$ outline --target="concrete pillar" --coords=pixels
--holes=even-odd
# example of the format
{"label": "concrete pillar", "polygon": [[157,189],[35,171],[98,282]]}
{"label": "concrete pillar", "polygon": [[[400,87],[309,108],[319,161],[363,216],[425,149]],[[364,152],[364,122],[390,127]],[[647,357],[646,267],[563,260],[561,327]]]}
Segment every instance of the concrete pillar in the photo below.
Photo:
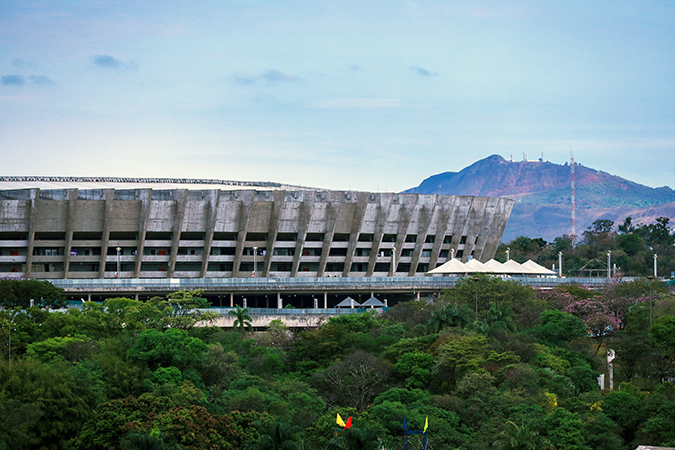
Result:
{"label": "concrete pillar", "polygon": [[135,295],[135,300],[139,301],[137,300],[139,300],[139,295],[137,292]]}
{"label": "concrete pillar", "polygon": [[26,265],[25,276],[29,279],[32,275],[32,263],[34,247],[35,233],[35,227],[37,220],[37,207],[39,196],[39,188],[31,189],[30,193],[29,220],[28,225],[27,248]]}
{"label": "concrete pillar", "polygon": [[113,214],[114,189],[104,189],[105,205],[103,223],[103,229],[101,237],[101,249],[100,268],[98,277],[102,279],[105,275],[105,271],[107,259],[107,253],[110,231],[110,225]]}
{"label": "concrete pillar", "polygon": [[266,251],[264,257],[261,276],[265,278],[269,276],[273,252],[277,237],[280,218],[284,205],[286,196],[284,191],[273,191],[271,194],[273,198],[273,206],[271,210],[271,214],[268,231],[268,239],[266,245]]}
{"label": "concrete pillar", "polygon": [[[350,271],[358,239],[359,232],[362,226],[363,221],[368,204],[368,197],[367,193],[353,193],[352,195],[357,196],[356,206],[353,213],[350,234],[350,239],[345,260],[343,274],[344,278],[348,276]],[[341,202],[345,202],[344,196]],[[371,251],[371,255],[373,251],[378,251],[375,249]]]}
{"label": "concrete pillar", "polygon": [[144,248],[147,225],[150,209],[150,205],[152,198],[152,189],[142,189],[139,193],[141,204],[141,210],[139,220],[137,243],[137,252],[135,261],[134,278],[139,278],[140,274]]}
{"label": "concrete pillar", "polygon": [[210,256],[214,233],[217,220],[218,210],[220,203],[220,190],[210,190],[208,193],[209,197],[207,226],[205,231],[202,264],[200,275],[201,278],[205,278],[208,268],[208,264]]}
{"label": "concrete pillar", "polygon": [[435,203],[430,208],[425,205],[421,206],[419,217],[419,224],[418,231],[410,267],[409,276],[415,276],[421,255],[423,245],[426,238],[426,232],[432,220],[435,207]]}
{"label": "concrete pillar", "polygon": [[327,204],[326,208],[325,231],[324,238],[317,276],[318,277],[324,276],[328,258],[335,231],[337,220],[336,220],[340,213],[340,208],[343,203],[341,200],[337,205],[332,201]]}
{"label": "concrete pillar", "polygon": [[279,292],[277,292],[277,308],[279,309],[283,309],[283,302],[281,297],[281,293]]}
{"label": "concrete pillar", "polygon": [[323,293],[324,301],[324,309],[327,309],[328,307],[327,303],[327,299],[328,295],[327,292],[325,292]]}
{"label": "concrete pillar", "polygon": [[173,223],[173,231],[171,251],[170,252],[167,273],[167,278],[173,278],[174,274],[177,257],[178,249],[180,245],[180,240],[187,202],[188,192],[186,189],[174,190],[176,196],[175,205],[175,211]]}
{"label": "concrete pillar", "polygon": [[234,307],[234,294],[232,293],[230,293],[230,307]]}
{"label": "concrete pillar", "polygon": [[64,252],[64,267],[63,278],[68,278],[68,275],[70,263],[72,243],[76,214],[77,205],[78,189],[68,189],[67,231],[66,232]]}
{"label": "concrete pillar", "polygon": [[[377,205],[377,213],[375,221],[373,240],[369,261],[366,273],[366,276],[372,276],[379,252],[380,245],[382,242],[384,230],[392,203],[393,197],[390,195],[379,195],[379,202]],[[388,272],[389,276],[392,272],[390,263],[390,269]]]}

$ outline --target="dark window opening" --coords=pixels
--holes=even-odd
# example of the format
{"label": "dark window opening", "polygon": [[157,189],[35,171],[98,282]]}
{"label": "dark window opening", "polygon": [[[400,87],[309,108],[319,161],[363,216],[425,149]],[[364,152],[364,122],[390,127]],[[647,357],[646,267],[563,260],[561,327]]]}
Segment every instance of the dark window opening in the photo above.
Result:
{"label": "dark window opening", "polygon": [[405,239],[405,242],[408,243],[415,243],[417,239],[417,235],[407,235]]}
{"label": "dark window opening", "polygon": [[425,243],[434,243],[435,239],[435,235],[427,235],[425,241]]}

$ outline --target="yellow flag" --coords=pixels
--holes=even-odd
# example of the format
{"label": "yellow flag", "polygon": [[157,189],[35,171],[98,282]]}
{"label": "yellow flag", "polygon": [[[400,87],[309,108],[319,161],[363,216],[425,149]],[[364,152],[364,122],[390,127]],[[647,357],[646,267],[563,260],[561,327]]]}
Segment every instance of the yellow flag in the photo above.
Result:
{"label": "yellow flag", "polygon": [[345,423],[339,414],[338,412],[336,420],[336,424],[342,427],[345,427],[346,424]]}
{"label": "yellow flag", "polygon": [[427,415],[425,422],[425,424],[423,432],[426,432],[428,427],[428,417]]}

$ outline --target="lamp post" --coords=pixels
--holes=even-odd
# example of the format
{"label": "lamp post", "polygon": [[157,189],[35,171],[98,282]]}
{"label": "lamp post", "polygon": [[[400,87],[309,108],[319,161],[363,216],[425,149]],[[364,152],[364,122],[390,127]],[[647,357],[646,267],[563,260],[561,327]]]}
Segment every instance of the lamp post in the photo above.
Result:
{"label": "lamp post", "polygon": [[611,251],[610,249],[607,253],[607,279],[610,280],[611,278]]}
{"label": "lamp post", "polygon": [[510,247],[507,247],[506,252],[506,261],[508,262],[510,259]]}
{"label": "lamp post", "polygon": [[116,248],[117,254],[117,266],[116,277],[117,279],[120,275],[121,267],[120,253],[122,249],[120,248],[122,247],[118,247]]}
{"label": "lamp post", "polygon": [[452,247],[450,250],[450,258],[451,260],[454,259],[455,251],[454,247],[453,249]]}
{"label": "lamp post", "polygon": [[653,264],[653,274],[654,278],[656,278],[658,277],[657,270],[657,255],[658,254],[654,253],[653,258],[654,263]]}
{"label": "lamp post", "polygon": [[392,250],[392,272],[395,277],[396,274],[396,247],[393,247]]}
{"label": "lamp post", "polygon": [[257,273],[257,251],[258,247],[254,245],[253,249],[254,263],[253,277],[256,277]]}
{"label": "lamp post", "polygon": [[559,251],[558,256],[558,269],[559,275],[558,273],[559,278],[562,278],[562,251]]}

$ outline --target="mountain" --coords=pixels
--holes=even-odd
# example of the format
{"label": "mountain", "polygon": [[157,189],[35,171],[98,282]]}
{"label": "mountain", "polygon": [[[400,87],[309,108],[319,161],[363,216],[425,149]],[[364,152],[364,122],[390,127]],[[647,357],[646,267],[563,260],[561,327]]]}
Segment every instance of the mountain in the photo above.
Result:
{"label": "mountain", "polygon": [[[508,161],[498,155],[492,155],[471,165],[458,172],[446,172],[429,177],[417,187],[405,191],[410,193],[431,194],[496,196],[515,198],[516,202],[502,239],[507,242],[518,236],[541,237],[549,241],[564,234],[571,234],[571,189],[569,164],[560,165],[545,161]],[[576,233],[579,237],[596,219],[608,219],[621,223],[625,217],[630,216],[638,223],[648,223],[661,216],[675,218],[675,192],[668,187],[652,188],[600,171],[576,164],[575,169],[576,213]]]}

